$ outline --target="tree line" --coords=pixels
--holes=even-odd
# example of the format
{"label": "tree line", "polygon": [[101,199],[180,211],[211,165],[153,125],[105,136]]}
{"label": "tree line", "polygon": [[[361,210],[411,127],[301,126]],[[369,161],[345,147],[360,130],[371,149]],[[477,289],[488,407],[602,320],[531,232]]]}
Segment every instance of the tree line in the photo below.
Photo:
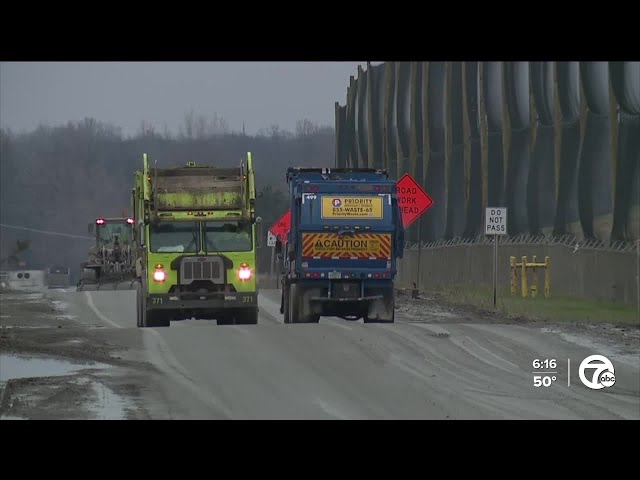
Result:
{"label": "tree line", "polygon": [[[308,120],[298,121],[295,133],[287,131],[274,124],[253,135],[231,131],[226,121],[219,116],[207,117],[188,112],[178,133],[174,134],[165,129],[159,130],[147,122],[142,122],[136,135],[124,136],[119,127],[90,118],[57,126],[40,126],[32,131],[16,133],[8,129],[0,129],[0,223],[79,236],[90,236],[86,226],[97,217],[129,214],[133,172],[142,168],[142,154],[147,153],[161,168],[182,165],[188,161],[219,166],[236,166],[248,150],[253,154],[257,187],[262,193],[257,209],[267,228],[287,209],[285,172],[288,166],[333,166],[335,156],[335,133],[332,127],[318,125]],[[85,260],[91,239],[58,236],[0,227],[0,258],[12,256],[18,240],[29,242],[30,248],[22,253],[30,269],[42,269],[54,264],[68,265],[76,276],[79,271],[79,263]]]}

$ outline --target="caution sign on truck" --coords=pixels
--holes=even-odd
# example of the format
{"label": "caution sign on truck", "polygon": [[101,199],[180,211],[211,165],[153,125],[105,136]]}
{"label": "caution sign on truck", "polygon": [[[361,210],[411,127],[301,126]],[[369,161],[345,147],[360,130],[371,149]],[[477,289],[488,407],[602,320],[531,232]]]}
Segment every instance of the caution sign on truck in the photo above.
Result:
{"label": "caution sign on truck", "polygon": [[322,196],[322,219],[383,219],[383,198],[379,196]]}
{"label": "caution sign on truck", "polygon": [[391,259],[391,234],[358,234],[346,236],[342,236],[332,233],[303,233],[302,237],[303,257],[310,258],[348,258],[371,259]]}

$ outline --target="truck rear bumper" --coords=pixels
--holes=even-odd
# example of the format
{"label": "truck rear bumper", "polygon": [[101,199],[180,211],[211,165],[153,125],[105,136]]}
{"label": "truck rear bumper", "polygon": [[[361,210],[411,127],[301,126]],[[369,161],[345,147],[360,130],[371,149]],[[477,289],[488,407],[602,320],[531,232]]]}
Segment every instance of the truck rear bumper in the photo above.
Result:
{"label": "truck rear bumper", "polygon": [[329,302],[338,303],[365,302],[377,300],[384,298],[384,295],[373,295],[369,296],[350,298],[340,298],[318,297],[311,297],[310,300],[317,302]]}
{"label": "truck rear bumper", "polygon": [[225,309],[254,308],[258,306],[257,299],[257,292],[241,292],[243,293],[219,294],[210,294],[198,296],[190,295],[186,296],[182,296],[174,294],[149,294],[146,299],[146,305],[148,309],[157,310],[174,310],[178,309],[193,310],[218,310]]}

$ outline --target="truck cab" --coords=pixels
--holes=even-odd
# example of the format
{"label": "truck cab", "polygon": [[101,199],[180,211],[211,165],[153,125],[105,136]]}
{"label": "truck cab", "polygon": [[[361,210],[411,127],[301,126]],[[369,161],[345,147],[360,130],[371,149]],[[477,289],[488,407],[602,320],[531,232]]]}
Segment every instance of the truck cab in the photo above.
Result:
{"label": "truck cab", "polygon": [[188,163],[183,166],[164,168],[150,167],[147,155],[143,155],[143,171],[135,172],[132,199],[136,229],[137,327],[168,327],[171,321],[190,319],[216,320],[218,324],[256,324],[258,320],[258,306],[257,253],[261,237],[261,219],[255,215],[256,188],[251,152],[247,152],[246,162],[242,159],[237,167],[226,167]]}
{"label": "truck cab", "polygon": [[301,323],[318,322],[321,316],[335,316],[352,320],[362,319],[366,322],[394,322],[394,303],[393,284],[397,271],[396,260],[403,255],[404,233],[396,192],[396,184],[384,170],[368,169],[336,169],[290,168],[287,172],[290,198],[291,226],[285,245],[282,305],[285,323]]}

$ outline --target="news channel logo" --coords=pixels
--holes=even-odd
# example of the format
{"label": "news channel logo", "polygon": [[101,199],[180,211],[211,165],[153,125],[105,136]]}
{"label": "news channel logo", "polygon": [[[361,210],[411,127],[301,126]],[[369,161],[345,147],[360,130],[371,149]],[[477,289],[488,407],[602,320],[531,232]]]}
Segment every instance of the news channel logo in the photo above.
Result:
{"label": "news channel logo", "polygon": [[[611,361],[603,355],[591,355],[582,361],[579,368],[579,376],[584,385],[591,389],[597,390],[612,387],[616,382],[614,367]],[[589,372],[590,377],[587,377],[587,372]]]}

